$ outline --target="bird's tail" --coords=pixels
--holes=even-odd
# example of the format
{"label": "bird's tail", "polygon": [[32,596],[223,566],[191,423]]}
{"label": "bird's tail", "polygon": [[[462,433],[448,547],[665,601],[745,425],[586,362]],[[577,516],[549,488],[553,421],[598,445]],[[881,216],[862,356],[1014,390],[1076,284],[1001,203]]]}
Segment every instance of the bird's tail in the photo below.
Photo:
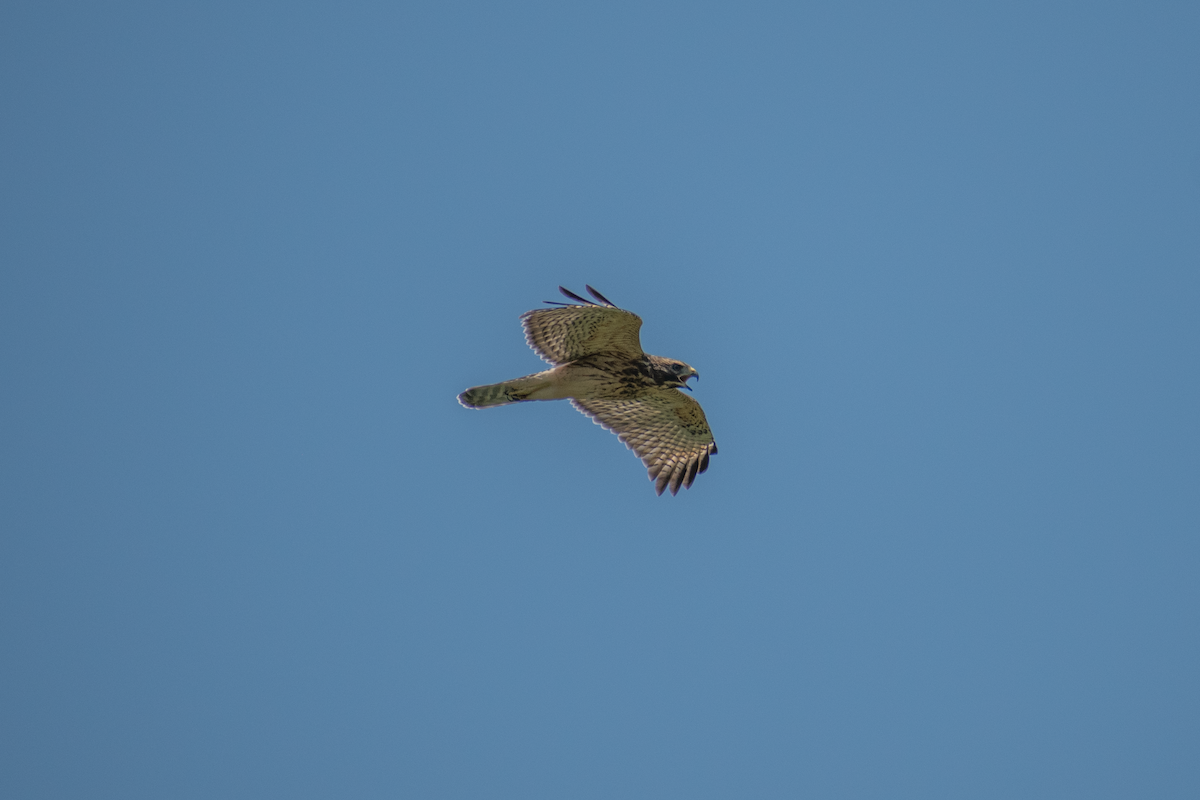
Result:
{"label": "bird's tail", "polygon": [[524,401],[528,399],[530,394],[548,383],[541,372],[499,383],[469,388],[458,396],[458,400],[463,406],[474,409],[505,405]]}

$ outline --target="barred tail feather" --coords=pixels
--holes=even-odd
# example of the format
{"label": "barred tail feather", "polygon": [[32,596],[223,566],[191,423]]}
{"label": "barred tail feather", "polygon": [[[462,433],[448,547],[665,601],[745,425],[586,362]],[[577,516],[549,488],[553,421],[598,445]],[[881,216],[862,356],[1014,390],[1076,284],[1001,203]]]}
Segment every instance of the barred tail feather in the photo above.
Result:
{"label": "barred tail feather", "polygon": [[499,383],[469,388],[458,396],[459,401],[464,407],[476,409],[505,405],[524,401],[537,389],[546,385],[547,381],[538,374],[536,374]]}

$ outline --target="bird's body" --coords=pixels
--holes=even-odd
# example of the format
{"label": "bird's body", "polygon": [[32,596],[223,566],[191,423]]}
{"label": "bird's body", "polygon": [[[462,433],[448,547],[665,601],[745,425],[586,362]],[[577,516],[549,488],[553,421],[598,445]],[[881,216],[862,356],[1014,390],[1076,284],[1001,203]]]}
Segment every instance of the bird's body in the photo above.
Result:
{"label": "bird's body", "polygon": [[587,289],[603,306],[560,288],[564,295],[581,303],[527,312],[521,316],[529,345],[545,360],[554,365],[551,369],[500,383],[474,387],[459,395],[459,402],[470,408],[485,408],[526,401],[568,399],[579,410],[619,436],[645,463],[660,495],[668,486],[674,495],[681,486],[690,487],[696,475],[708,468],[709,456],[718,452],[702,410],[696,401],[678,391],[696,371],[683,362],[644,353],[639,342],[640,317],[613,305],[588,285]]}
{"label": "bird's body", "polygon": [[632,398],[647,390],[680,385],[677,375],[670,369],[670,360],[650,355],[635,359],[602,353],[595,353],[541,372],[495,384],[470,388],[459,397],[466,407],[480,408],[532,400],[607,398],[617,399]]}

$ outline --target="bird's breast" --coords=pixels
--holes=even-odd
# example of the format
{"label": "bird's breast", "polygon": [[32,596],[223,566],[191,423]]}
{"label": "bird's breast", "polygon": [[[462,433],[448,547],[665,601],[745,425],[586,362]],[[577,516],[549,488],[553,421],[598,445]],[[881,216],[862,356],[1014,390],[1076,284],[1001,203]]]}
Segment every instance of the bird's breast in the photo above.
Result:
{"label": "bird's breast", "polygon": [[646,389],[661,385],[661,381],[657,381],[651,365],[643,359],[636,360],[596,354],[559,367],[561,371],[561,380],[579,392],[573,397],[625,397],[638,394]]}

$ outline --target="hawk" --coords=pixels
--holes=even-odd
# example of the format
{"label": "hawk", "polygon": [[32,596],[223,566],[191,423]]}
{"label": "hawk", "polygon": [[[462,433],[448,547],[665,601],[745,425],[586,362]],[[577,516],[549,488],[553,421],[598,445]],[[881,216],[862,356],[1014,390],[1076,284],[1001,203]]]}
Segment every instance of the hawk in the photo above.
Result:
{"label": "hawk", "polygon": [[617,436],[643,461],[659,496],[668,488],[674,496],[682,486],[689,489],[697,475],[705,471],[717,448],[700,404],[677,389],[691,390],[686,380],[699,374],[685,362],[643,353],[638,336],[643,319],[614,305],[589,285],[585,289],[598,303],[582,297],[560,286],[560,293],[577,303],[545,302],[558,308],[533,310],[520,315],[528,345],[554,368],[500,383],[469,388],[457,397],[466,408],[478,409],[537,400],[569,399],[574,407]]}

